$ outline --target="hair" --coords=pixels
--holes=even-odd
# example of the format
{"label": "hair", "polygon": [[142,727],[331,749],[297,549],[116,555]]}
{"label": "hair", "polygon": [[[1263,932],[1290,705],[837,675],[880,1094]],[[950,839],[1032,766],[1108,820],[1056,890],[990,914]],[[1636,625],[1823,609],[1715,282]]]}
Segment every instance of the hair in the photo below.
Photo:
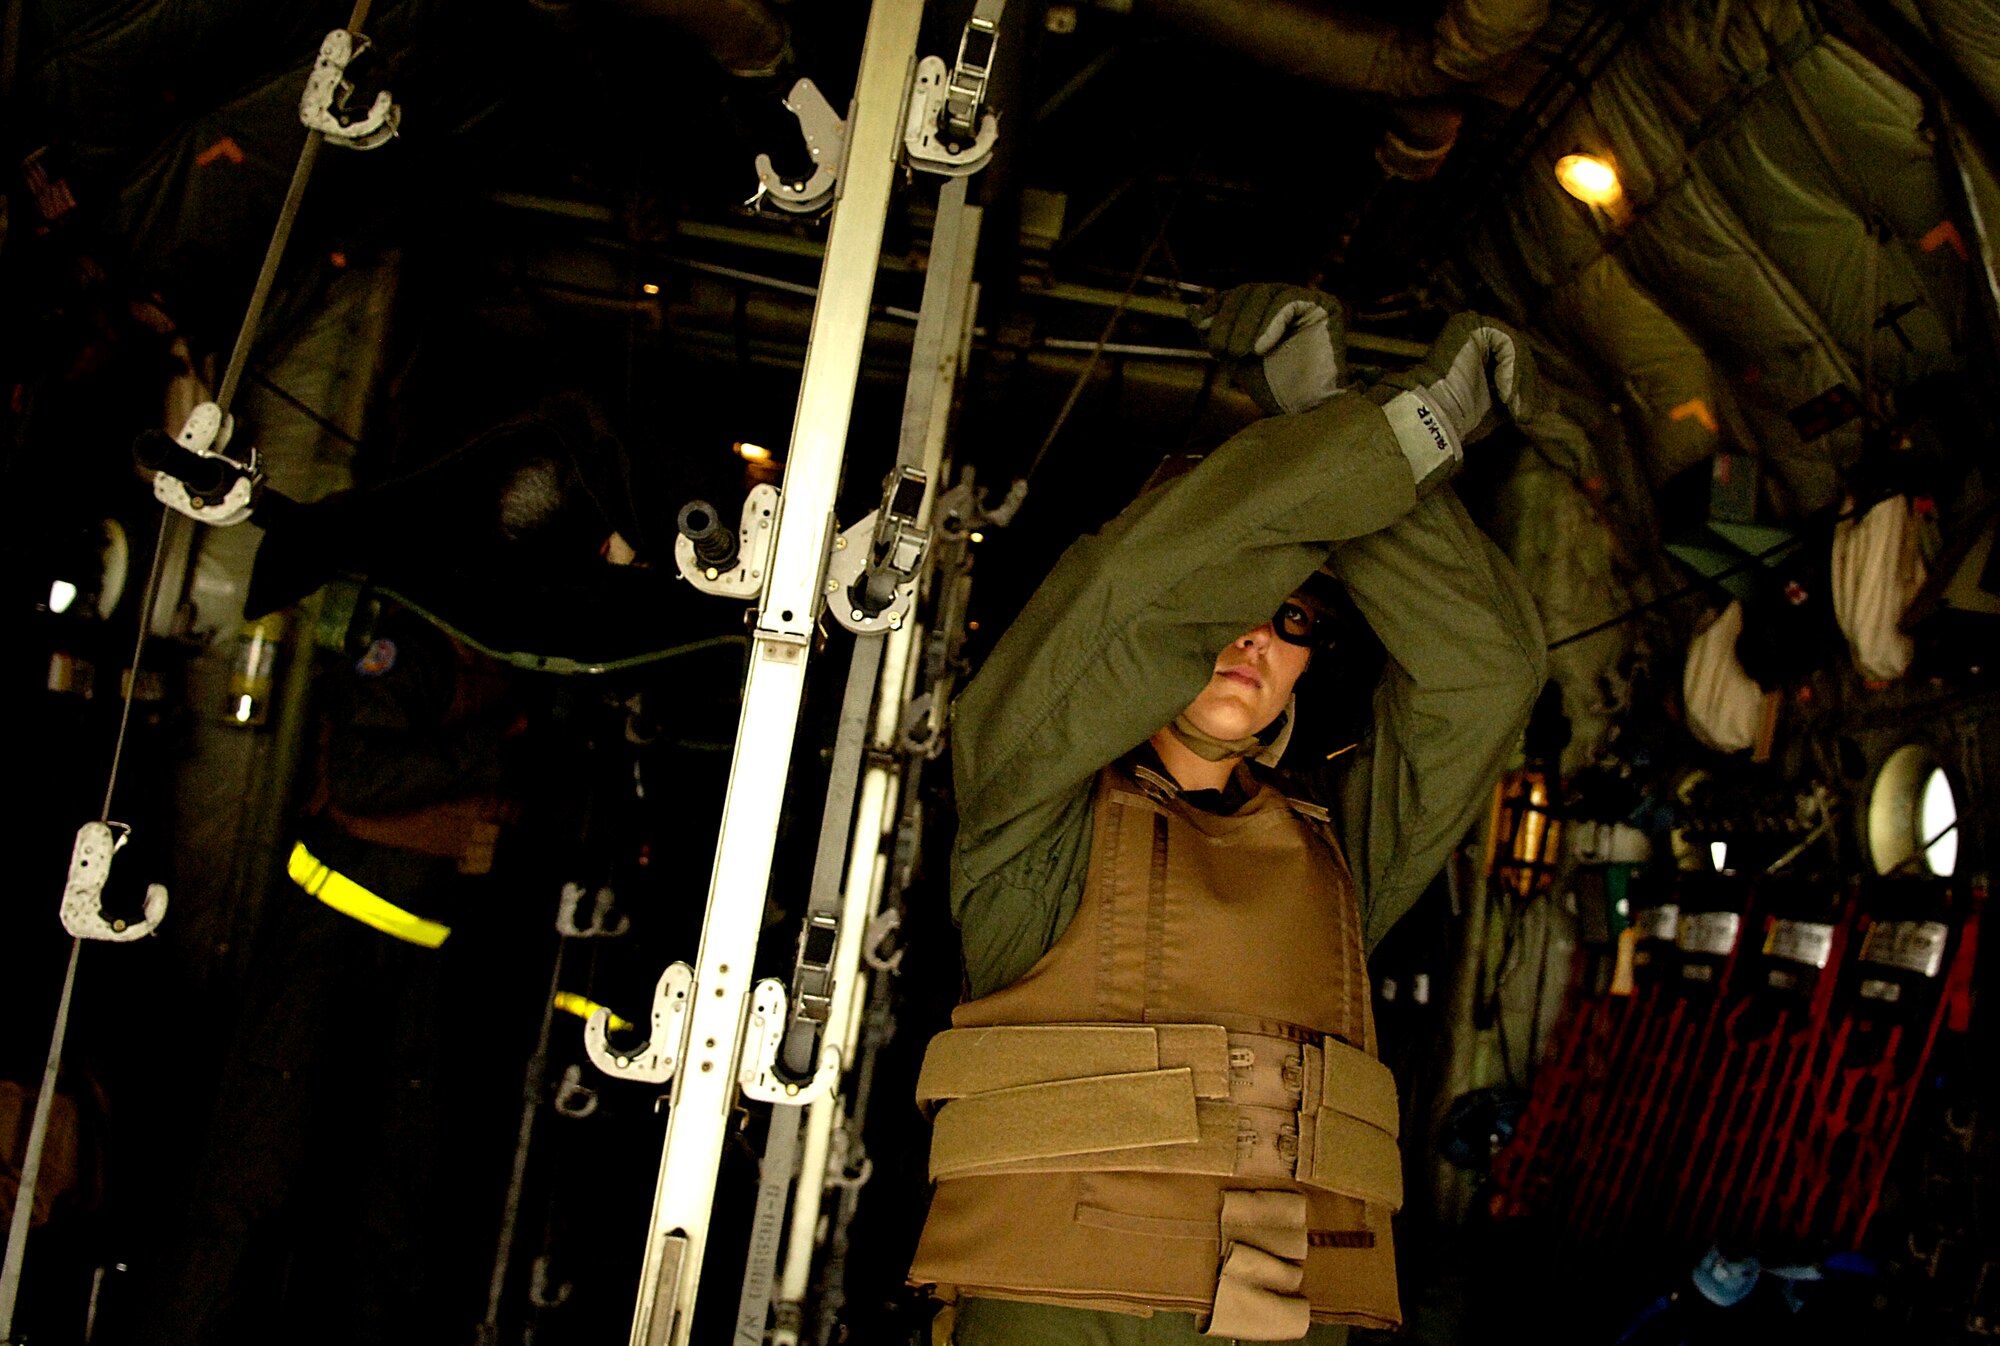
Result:
{"label": "hair", "polygon": [[497,522],[500,535],[509,542],[517,542],[540,530],[556,516],[564,505],[563,470],[551,457],[534,457],[518,464],[502,481],[497,502]]}
{"label": "hair", "polygon": [[1295,689],[1299,704],[1298,719],[1283,764],[1287,772],[1310,773],[1364,737],[1373,721],[1373,697],[1387,658],[1384,647],[1339,580],[1322,570],[1309,577],[1300,587],[1302,594],[1322,607],[1322,621],[1332,622],[1332,638],[1322,643]]}

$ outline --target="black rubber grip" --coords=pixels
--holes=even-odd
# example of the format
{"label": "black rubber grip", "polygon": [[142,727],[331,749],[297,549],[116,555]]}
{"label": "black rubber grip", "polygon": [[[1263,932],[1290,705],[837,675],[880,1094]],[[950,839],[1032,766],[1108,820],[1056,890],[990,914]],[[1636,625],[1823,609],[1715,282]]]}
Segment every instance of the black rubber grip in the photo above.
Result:
{"label": "black rubber grip", "polygon": [[689,540],[698,559],[703,565],[720,571],[734,568],[738,558],[739,540],[737,529],[724,522],[718,511],[705,500],[694,500],[685,505],[678,514],[677,525],[679,532]]}
{"label": "black rubber grip", "polygon": [[196,454],[162,431],[152,429],[142,432],[136,439],[133,448],[134,460],[144,469],[165,473],[181,481],[193,496],[209,497],[223,495],[240,472],[233,464],[223,459]]}

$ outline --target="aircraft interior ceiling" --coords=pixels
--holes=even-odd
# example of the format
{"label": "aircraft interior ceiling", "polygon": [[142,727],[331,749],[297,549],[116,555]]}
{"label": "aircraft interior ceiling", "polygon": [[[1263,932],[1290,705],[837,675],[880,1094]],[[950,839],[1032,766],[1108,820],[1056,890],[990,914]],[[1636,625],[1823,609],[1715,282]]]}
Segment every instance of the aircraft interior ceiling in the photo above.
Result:
{"label": "aircraft interior ceiling", "polygon": [[[0,332],[15,851],[25,864],[0,908],[0,1343],[1161,1343],[1231,1333],[1232,1247],[1277,1266],[1275,1340],[1972,1343],[2000,1333],[2000,1180],[1980,933],[2000,771],[2000,12],[1989,0],[0,0]],[[1229,1224],[1190,1292],[1158,1248],[1118,1270],[1139,1215],[1091,1245],[1090,1271],[980,1280],[1003,1244],[1020,1267],[1071,1245],[965,1213],[967,1191],[1173,1179],[1144,1149],[1186,1134],[1088,1140],[1108,1092],[1068,1110],[980,1113],[981,1091],[1079,1086],[1111,1074],[1001,1057],[1002,1080],[945,1087],[966,1025],[1208,1024],[1175,1001],[1011,1019],[1111,901],[1108,801],[1154,799],[1157,935],[1172,812],[1288,801],[1332,848],[1366,947],[1353,1040],[1383,1072],[1380,1189],[1310,1168],[1318,1076],[1290,1096],[1287,1188],[1359,1210],[1362,1230],[1301,1233],[1296,1256]],[[1201,672],[1251,562],[1326,564],[1285,602],[1330,630],[1248,737],[1194,726],[1130,647],[1197,651]],[[1322,489],[1289,466],[1367,421],[1399,482]],[[1035,769],[1070,771],[1071,800],[989,820],[969,784],[1046,725],[1001,783],[1041,802]],[[1449,614],[1494,609],[1530,680],[1487,727],[1484,639]],[[1457,540],[1400,569],[1368,558],[1410,520],[1450,513]],[[989,881],[1034,908],[1002,957],[973,906]],[[1391,1268],[1385,1309],[1325,1269],[1329,1249]],[[1028,698],[972,722],[989,656]],[[1437,855],[1389,907],[1386,853]],[[925,1272],[961,1225],[962,1295]],[[1293,1073],[1313,1073],[1323,1030],[1290,1027]],[[1098,614],[1101,662],[1062,648]],[[987,846],[1019,850],[1001,879],[977,869]]]}

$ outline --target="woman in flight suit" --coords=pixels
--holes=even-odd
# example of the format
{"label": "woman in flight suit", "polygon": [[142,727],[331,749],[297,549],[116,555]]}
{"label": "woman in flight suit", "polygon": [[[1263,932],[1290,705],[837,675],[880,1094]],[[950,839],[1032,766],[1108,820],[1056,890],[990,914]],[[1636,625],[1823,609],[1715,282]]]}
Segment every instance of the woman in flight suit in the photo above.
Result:
{"label": "woman in flight suit", "polygon": [[[1401,1200],[1394,1081],[1376,1059],[1365,954],[1421,894],[1481,809],[1543,682],[1544,642],[1530,595],[1448,486],[1464,445],[1501,411],[1525,416],[1533,378],[1526,347],[1499,325],[1467,314],[1452,320],[1424,363],[1363,393],[1340,388],[1338,309],[1321,295],[1256,285],[1224,296],[1209,325],[1211,347],[1237,360],[1268,416],[1068,550],[954,708],[958,815],[951,888],[971,997],[928,1051],[918,1095],[937,1109],[930,1168],[938,1183],[911,1276],[947,1302],[942,1331],[963,1346],[1120,1346],[1215,1339],[1341,1341],[1348,1323],[1391,1328],[1399,1321],[1388,1216]],[[1370,732],[1331,812],[1288,798],[1248,763],[1282,748],[1292,686],[1315,653],[1310,580],[1322,572],[1340,582],[1388,651]]]}

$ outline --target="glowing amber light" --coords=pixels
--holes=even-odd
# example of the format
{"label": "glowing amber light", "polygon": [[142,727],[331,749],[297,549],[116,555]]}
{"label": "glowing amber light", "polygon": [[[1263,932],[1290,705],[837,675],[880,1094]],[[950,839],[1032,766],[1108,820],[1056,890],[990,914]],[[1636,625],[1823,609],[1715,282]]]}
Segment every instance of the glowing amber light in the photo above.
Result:
{"label": "glowing amber light", "polygon": [[1532,864],[1541,862],[1543,858],[1543,842],[1550,825],[1548,789],[1544,780],[1538,776],[1528,779],[1525,806],[1520,809],[1520,823],[1513,838],[1513,858],[1517,863]]}
{"label": "glowing amber light", "polygon": [[1544,772],[1531,768],[1512,772],[1496,788],[1488,858],[1489,869],[1496,879],[1524,900],[1551,886],[1560,848],[1562,820],[1553,806],[1550,780]]}
{"label": "glowing amber light", "polygon": [[1577,153],[1563,156],[1556,164],[1556,174],[1560,183],[1569,194],[1589,204],[1607,207],[1620,199],[1622,193],[1617,173],[1609,163],[1593,155]]}
{"label": "glowing amber light", "polygon": [[770,450],[763,446],[757,444],[745,442],[738,442],[733,446],[735,452],[746,461],[761,463],[770,461],[772,457]]}

